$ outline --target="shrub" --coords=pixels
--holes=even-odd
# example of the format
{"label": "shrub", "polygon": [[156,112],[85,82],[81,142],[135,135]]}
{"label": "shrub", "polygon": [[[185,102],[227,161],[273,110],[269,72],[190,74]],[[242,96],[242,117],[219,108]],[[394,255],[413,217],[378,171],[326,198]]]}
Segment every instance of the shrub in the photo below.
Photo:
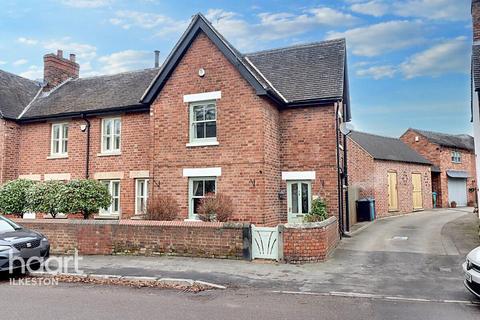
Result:
{"label": "shrub", "polygon": [[148,202],[145,218],[147,220],[172,221],[176,219],[180,210],[177,202],[174,197],[170,196],[163,196],[153,199]]}
{"label": "shrub", "polygon": [[5,183],[0,189],[0,212],[4,214],[13,214],[22,217],[24,213],[28,212],[28,194],[29,190],[35,183],[34,181],[19,179]]}
{"label": "shrub", "polygon": [[110,205],[112,200],[107,187],[99,181],[90,179],[86,179],[82,180],[73,180],[66,184],[66,188],[64,194],[64,199],[61,211],[67,213],[82,213],[84,219],[88,219],[91,214],[96,213],[102,208],[107,209]]}
{"label": "shrub", "polygon": [[317,198],[312,201],[312,205],[311,210],[309,213],[304,216],[304,222],[319,222],[324,220],[328,218],[328,214],[326,201],[325,200],[321,198]]}
{"label": "shrub", "polygon": [[201,221],[216,221],[223,222],[228,221],[233,213],[233,205],[230,197],[219,193],[215,194],[209,193],[201,200],[200,205],[198,209],[198,215]]}
{"label": "shrub", "polygon": [[58,181],[48,181],[43,183],[38,183],[29,189],[28,194],[28,210],[35,212],[40,212],[50,214],[54,219],[66,206],[66,201],[68,201],[66,196],[66,192],[67,188],[64,182]]}

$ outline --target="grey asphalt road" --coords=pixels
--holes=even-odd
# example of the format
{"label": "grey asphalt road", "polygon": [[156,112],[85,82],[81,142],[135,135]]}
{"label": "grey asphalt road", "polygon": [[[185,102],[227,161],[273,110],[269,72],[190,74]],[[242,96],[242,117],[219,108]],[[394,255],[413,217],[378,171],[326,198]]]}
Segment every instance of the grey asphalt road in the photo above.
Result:
{"label": "grey asphalt road", "polygon": [[177,292],[170,290],[140,289],[119,287],[60,284],[55,287],[28,287],[0,286],[1,297],[0,302],[1,320],[31,319],[42,320],[71,319],[101,319],[105,320],[132,319],[186,319],[266,319],[270,320],[289,319],[339,319],[346,320],[379,319],[386,320],[395,319],[430,320],[457,319],[468,320],[479,319],[480,306],[460,303],[436,303],[393,301],[371,299],[279,294],[255,290],[210,291],[197,294]]}
{"label": "grey asphalt road", "polygon": [[466,210],[437,210],[389,219],[379,220],[350,239],[344,239],[331,258],[325,263],[298,265],[221,260],[163,257],[85,256],[80,268],[87,272],[102,274],[139,275],[186,278],[209,281],[229,286],[227,290],[210,291],[197,294],[166,290],[68,284],[48,287],[11,286],[7,280],[0,282],[0,319],[21,319],[31,317],[38,319],[117,319],[196,319],[200,318],[219,319],[415,319],[480,319],[480,303],[463,288],[461,264],[467,252],[479,244],[477,221],[474,215]]}

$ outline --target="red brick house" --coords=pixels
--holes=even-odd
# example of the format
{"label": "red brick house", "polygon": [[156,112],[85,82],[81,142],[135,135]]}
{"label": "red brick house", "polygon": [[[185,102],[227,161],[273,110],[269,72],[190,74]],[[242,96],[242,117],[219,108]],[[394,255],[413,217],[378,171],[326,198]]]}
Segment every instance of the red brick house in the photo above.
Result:
{"label": "red brick house", "polygon": [[375,208],[377,217],[382,217],[407,213],[420,210],[432,208],[430,162],[398,139],[354,131],[348,135],[347,144],[349,152],[348,159],[349,186],[357,189],[359,198],[371,197],[375,199]]}
{"label": "red brick house", "polygon": [[345,39],[339,39],[248,54],[242,54],[221,36],[202,15],[197,14],[161,67],[113,75],[78,79],[79,66],[72,54],[68,60],[61,53],[45,55],[44,86],[0,70],[0,79],[9,88],[21,92],[8,99],[9,92],[0,91],[0,108],[2,115],[0,146],[0,177],[3,182],[17,177],[38,180],[92,178],[106,181],[114,200],[110,209],[100,213],[100,217],[127,218],[143,212],[147,198],[169,195],[175,197],[181,208],[181,219],[195,219],[198,201],[208,192],[219,192],[230,196],[234,204],[234,220],[266,225],[299,221],[310,208],[312,199],[317,196],[325,197],[331,215],[343,217],[343,171],[346,148],[338,125],[350,120],[350,114]]}
{"label": "red brick house", "polygon": [[473,137],[465,134],[457,135],[434,132],[410,128],[399,138],[426,158],[434,165],[432,168],[432,190],[437,193],[437,207],[449,207],[452,201],[456,202],[457,206],[473,206],[476,202],[476,197],[475,193],[476,183],[476,172],[474,146],[474,142]]}

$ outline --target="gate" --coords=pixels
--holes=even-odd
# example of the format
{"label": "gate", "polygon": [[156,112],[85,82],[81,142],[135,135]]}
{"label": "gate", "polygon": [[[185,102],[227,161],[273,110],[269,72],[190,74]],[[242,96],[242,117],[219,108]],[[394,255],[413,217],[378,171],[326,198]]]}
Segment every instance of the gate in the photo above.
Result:
{"label": "gate", "polygon": [[252,225],[252,259],[264,259],[279,260],[279,234],[278,227],[257,227],[254,225]]}

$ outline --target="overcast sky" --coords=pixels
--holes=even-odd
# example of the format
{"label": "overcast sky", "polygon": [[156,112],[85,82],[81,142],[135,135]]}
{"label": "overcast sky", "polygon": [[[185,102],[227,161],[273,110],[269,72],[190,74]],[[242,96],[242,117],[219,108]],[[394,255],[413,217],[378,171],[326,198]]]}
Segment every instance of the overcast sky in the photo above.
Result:
{"label": "overcast sky", "polygon": [[0,68],[32,79],[41,79],[43,75],[42,55],[62,48],[66,55],[76,52],[82,77],[121,72],[154,66],[153,50],[159,49],[163,60],[187,26],[191,16],[197,12],[203,12],[225,37],[242,52],[246,52],[342,37],[347,39],[353,122],[355,129],[397,137],[409,127],[457,133],[470,133],[470,67],[471,33],[470,0],[406,0],[400,1],[376,0],[284,1],[237,1],[71,0],[15,1],[3,0],[0,6]]}

